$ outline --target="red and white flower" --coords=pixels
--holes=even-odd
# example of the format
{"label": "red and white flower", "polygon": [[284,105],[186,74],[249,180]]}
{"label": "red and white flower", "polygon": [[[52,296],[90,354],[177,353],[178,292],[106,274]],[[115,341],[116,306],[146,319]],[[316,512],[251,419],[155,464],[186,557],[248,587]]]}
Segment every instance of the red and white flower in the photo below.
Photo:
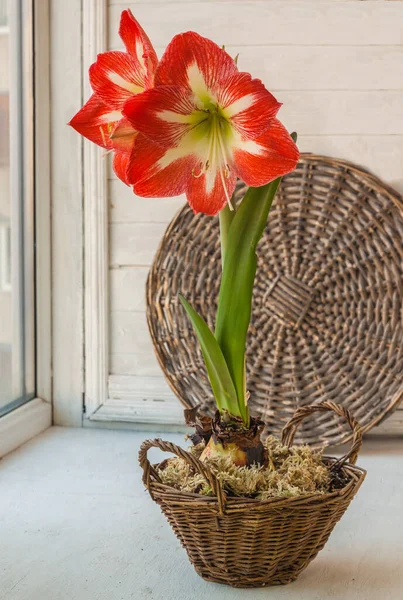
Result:
{"label": "red and white flower", "polygon": [[138,195],[147,197],[172,196],[185,192],[188,200],[194,211],[215,215],[230,201],[238,176],[248,185],[258,187],[293,170],[299,158],[298,149],[282,124],[275,117],[281,105],[259,80],[239,71],[233,59],[215,43],[193,32],[176,35],[168,46],[155,73],[154,88],[127,99],[122,112],[139,134],[128,165],[127,178]]}
{"label": "red and white flower", "polygon": [[127,183],[127,166],[137,133],[133,126],[122,114],[124,105],[127,100],[153,86],[155,71],[159,60],[147,35],[133,16],[130,10],[124,10],[121,15],[119,34],[126,48],[126,52],[118,51],[111,51],[99,54],[96,61],[89,69],[90,82],[94,93],[84,106],[73,118],[69,124],[82,135],[91,141],[106,149],[115,151],[113,166],[118,177]]}

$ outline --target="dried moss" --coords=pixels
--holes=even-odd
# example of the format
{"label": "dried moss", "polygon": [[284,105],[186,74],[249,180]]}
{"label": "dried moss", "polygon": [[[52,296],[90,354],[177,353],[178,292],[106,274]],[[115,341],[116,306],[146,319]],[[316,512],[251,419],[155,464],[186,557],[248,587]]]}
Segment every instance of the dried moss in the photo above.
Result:
{"label": "dried moss", "polygon": [[[251,467],[238,467],[233,464],[230,459],[221,457],[205,460],[221,482],[228,495],[233,496],[256,498],[262,500],[279,497],[288,497],[305,495],[315,493],[323,494],[328,492],[331,483],[328,468],[322,463],[322,453],[313,451],[309,446],[294,446],[289,449],[281,444],[275,437],[271,436],[266,441],[268,460],[268,467],[262,467],[255,465]],[[193,470],[187,462],[179,458],[168,459],[163,469],[157,470],[162,482],[184,492],[199,493],[205,495],[213,495],[210,487],[201,475]],[[199,444],[190,449],[191,453],[199,457],[204,448],[204,444]]]}

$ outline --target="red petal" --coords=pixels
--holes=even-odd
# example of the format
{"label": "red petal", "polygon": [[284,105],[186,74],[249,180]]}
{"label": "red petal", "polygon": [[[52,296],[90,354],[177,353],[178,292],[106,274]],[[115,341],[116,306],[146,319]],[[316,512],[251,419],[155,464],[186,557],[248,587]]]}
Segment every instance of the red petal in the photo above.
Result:
{"label": "red petal", "polygon": [[114,171],[118,178],[122,181],[127,185],[129,185],[129,183],[127,175],[127,171],[130,158],[130,155],[120,152],[116,152],[114,156],[112,165]]}
{"label": "red petal", "polygon": [[283,125],[275,118],[269,128],[263,135],[253,141],[247,141],[239,146],[234,148],[233,153],[234,166],[237,174],[248,186],[258,187],[264,185],[280,176],[284,175],[294,170],[297,164],[299,157],[299,152],[297,147]]}
{"label": "red petal", "polygon": [[135,140],[137,133],[129,121],[124,116],[116,125],[110,137],[113,148],[118,151],[123,152],[130,155],[135,142]]}
{"label": "red petal", "polygon": [[91,141],[107,149],[111,149],[113,145],[110,139],[110,135],[116,124],[122,117],[121,113],[104,104],[94,93],[87,102],[73,118],[69,124],[79,133]]}
{"label": "red petal", "polygon": [[[186,197],[191,207],[196,214],[200,212],[211,216],[215,215],[227,204],[227,197],[223,188],[223,183],[219,171],[216,172],[213,183],[209,185],[209,178],[215,175],[208,172],[199,177],[189,177],[186,189]],[[231,172],[228,178],[225,176],[225,184],[229,198],[233,194],[236,184],[236,174]]]}
{"label": "red petal", "polygon": [[[185,88],[169,86],[161,86],[132,97],[125,104],[123,112],[135,129],[148,137],[154,142],[164,147],[169,147],[177,144],[180,140],[195,124],[190,117],[197,109],[194,104],[192,93]],[[201,118],[205,118],[205,113],[199,112]]]}
{"label": "red petal", "polygon": [[127,53],[116,51],[112,51],[97,55],[97,60],[89,69],[90,82],[93,89],[104,103],[115,109],[121,110],[126,100],[143,91],[146,85],[146,74],[143,69],[139,69],[138,63]]}
{"label": "red petal", "polygon": [[147,87],[153,85],[153,77],[158,64],[158,59],[155,51],[148,37],[129,9],[122,11],[121,16],[119,34],[126,47],[127,50],[133,60],[137,65],[139,71],[143,71],[146,75],[146,79]]}
{"label": "red petal", "polygon": [[206,88],[213,92],[222,81],[228,79],[237,69],[235,62],[225,51],[212,41],[193,32],[187,32],[174,37],[166,49],[157,69],[155,77],[155,85],[172,85],[189,88],[201,99],[205,93]]}
{"label": "red petal", "polygon": [[169,197],[179,195],[184,192],[187,178],[192,177],[192,171],[195,167],[197,162],[195,156],[179,156],[175,153],[175,149],[165,149],[154,144],[145,137],[139,134],[137,137],[136,142],[129,161],[128,172],[128,180],[133,186],[134,191],[137,195],[147,197]]}
{"label": "red petal", "polygon": [[218,95],[218,102],[222,106],[224,115],[230,119],[231,123],[238,131],[241,135],[243,139],[253,139],[259,136],[269,127],[271,119],[275,117],[281,105],[271,93],[266,89],[261,81],[256,79],[252,79],[250,74],[246,73],[235,73],[224,83]]}

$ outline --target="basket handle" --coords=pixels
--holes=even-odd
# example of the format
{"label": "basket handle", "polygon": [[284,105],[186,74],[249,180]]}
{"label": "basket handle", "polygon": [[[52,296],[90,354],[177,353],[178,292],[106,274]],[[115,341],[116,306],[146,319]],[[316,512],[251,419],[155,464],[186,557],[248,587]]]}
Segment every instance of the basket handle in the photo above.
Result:
{"label": "basket handle", "polygon": [[155,447],[165,452],[170,452],[183,459],[202,475],[211,487],[217,499],[220,515],[225,513],[226,497],[221,484],[208,466],[203,463],[197,458],[188,452],[170,442],[162,441],[161,439],[145,440],[141,445],[138,458],[143,471],[142,479],[150,494],[153,499],[150,483],[151,475],[157,482],[162,483],[155,468],[150,463],[146,454],[150,448]]}
{"label": "basket handle", "polygon": [[334,463],[331,468],[342,467],[347,460],[352,464],[356,463],[357,457],[362,444],[362,429],[357,420],[351,414],[348,409],[331,401],[324,401],[318,404],[305,406],[298,408],[290,420],[285,426],[282,431],[282,443],[288,447],[292,445],[296,431],[304,418],[315,412],[333,411],[338,415],[344,417],[348,422],[353,432],[353,439],[352,446],[349,452]]}

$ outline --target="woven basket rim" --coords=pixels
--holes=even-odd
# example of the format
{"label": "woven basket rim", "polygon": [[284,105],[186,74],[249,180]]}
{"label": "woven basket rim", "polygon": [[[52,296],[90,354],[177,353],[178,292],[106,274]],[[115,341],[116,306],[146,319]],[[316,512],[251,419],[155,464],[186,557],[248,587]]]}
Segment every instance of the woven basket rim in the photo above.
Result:
{"label": "woven basket rim", "polygon": [[[347,494],[355,486],[362,483],[366,476],[367,471],[359,466],[350,464],[344,464],[343,469],[349,471],[350,479],[344,488],[323,494],[319,493],[301,494],[302,495],[285,498],[279,497],[269,498],[265,500],[259,500],[255,498],[227,496],[226,502],[227,506],[231,505],[241,507],[242,505],[255,506],[264,506],[275,505],[279,508],[292,505],[300,505],[311,502],[313,500],[317,500],[319,504],[322,502],[326,503],[330,500],[338,498]],[[149,485],[153,490],[160,489],[165,491],[169,491],[171,496],[179,496],[183,503],[188,497],[190,503],[194,505],[194,500],[207,504],[216,504],[218,499],[214,496],[205,496],[201,494],[189,492],[184,492],[166,484],[161,483],[151,480]],[[336,457],[323,456],[324,459],[336,461]],[[159,463],[153,465],[154,468],[158,468]]]}
{"label": "woven basket rim", "polygon": [[[146,317],[155,355],[170,388],[185,408],[192,407],[183,396],[177,382],[166,369],[162,355],[158,349],[159,343],[155,333],[151,310],[151,305],[153,301],[153,280],[157,276],[154,267],[159,261],[163,253],[167,238],[169,238],[171,230],[176,226],[177,219],[183,212],[188,210],[188,206],[185,201],[183,206],[176,211],[159,243],[152,265],[148,273],[146,284]],[[403,196],[392,187],[368,170],[347,160],[309,152],[305,152],[300,154],[300,162],[314,162],[319,161],[330,166],[339,166],[355,173],[365,179],[369,186],[391,199],[396,208],[403,214]],[[361,427],[364,434],[388,418],[403,400],[403,382],[390,399],[388,406]],[[336,442],[331,439],[320,439],[321,448],[347,443],[352,440],[352,434],[349,430],[340,434]],[[316,442],[310,444],[314,449],[320,446]]]}

